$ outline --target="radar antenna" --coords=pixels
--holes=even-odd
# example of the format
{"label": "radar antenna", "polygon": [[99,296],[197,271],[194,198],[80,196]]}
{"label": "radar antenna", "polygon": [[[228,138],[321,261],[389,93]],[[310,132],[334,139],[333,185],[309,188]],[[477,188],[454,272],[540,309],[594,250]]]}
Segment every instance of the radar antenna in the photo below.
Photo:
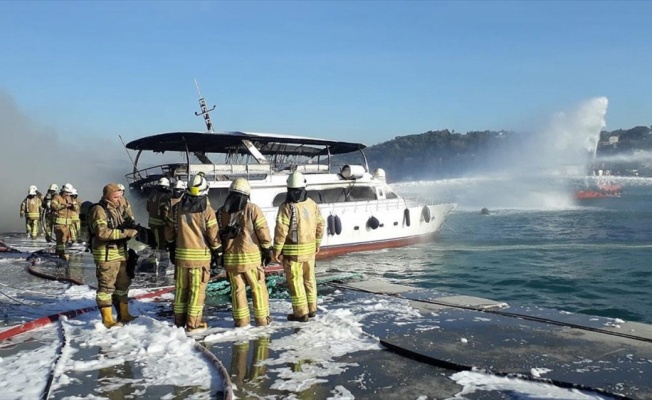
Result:
{"label": "radar antenna", "polygon": [[195,84],[197,91],[199,95],[199,103],[201,112],[195,112],[195,116],[203,116],[207,129],[208,133],[214,133],[213,125],[210,116],[210,112],[214,110],[216,107],[215,105],[210,109],[207,108],[206,101],[202,96],[196,79],[194,79]]}

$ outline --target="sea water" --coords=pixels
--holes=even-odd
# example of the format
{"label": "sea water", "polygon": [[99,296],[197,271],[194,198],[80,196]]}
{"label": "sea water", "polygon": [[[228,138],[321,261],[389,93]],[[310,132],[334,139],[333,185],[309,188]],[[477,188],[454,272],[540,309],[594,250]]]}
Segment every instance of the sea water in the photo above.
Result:
{"label": "sea water", "polygon": [[[571,191],[555,202],[549,198],[533,205],[528,199],[530,192],[522,191],[522,203],[503,207],[489,196],[477,197],[493,203],[487,216],[480,213],[482,201],[456,197],[462,202],[445,223],[437,241],[397,249],[351,254],[320,263],[330,269],[363,273],[367,277],[452,293],[482,297],[515,305],[532,305],[648,323],[652,322],[652,179],[623,180],[623,196],[588,200],[573,200]],[[412,191],[434,185],[422,183],[410,185]]]}

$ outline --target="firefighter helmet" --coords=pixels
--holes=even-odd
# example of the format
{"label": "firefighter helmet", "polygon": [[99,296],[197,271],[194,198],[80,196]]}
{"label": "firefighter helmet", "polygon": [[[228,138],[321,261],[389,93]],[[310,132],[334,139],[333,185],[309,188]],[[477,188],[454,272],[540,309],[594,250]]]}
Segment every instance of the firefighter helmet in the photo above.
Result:
{"label": "firefighter helmet", "polygon": [[242,194],[249,196],[251,192],[251,188],[249,183],[246,178],[239,177],[241,178],[236,178],[231,184],[229,190],[230,192],[234,192]]}
{"label": "firefighter helmet", "polygon": [[187,190],[188,194],[195,196],[204,196],[208,194],[209,187],[203,173],[199,173],[192,180],[190,185]]}
{"label": "firefighter helmet", "polygon": [[50,185],[49,189],[50,191],[54,191],[55,192],[59,190],[59,188],[57,184],[54,183]]}
{"label": "firefighter helmet", "polygon": [[186,182],[181,180],[177,180],[174,185],[173,189],[180,190],[184,190],[188,187],[187,186]]}
{"label": "firefighter helmet", "polygon": [[304,176],[301,172],[297,171],[296,171],[292,173],[291,173],[287,180],[287,187],[290,188],[305,188],[306,186],[306,180]]}
{"label": "firefighter helmet", "polygon": [[170,183],[169,179],[165,177],[161,177],[158,181],[158,185],[169,189]]}
{"label": "firefighter helmet", "polygon": [[72,185],[73,184],[67,183],[63,185],[61,190],[63,191],[61,192],[72,193],[73,189],[74,189]]}
{"label": "firefighter helmet", "polygon": [[29,195],[33,196],[37,194],[37,190],[38,190],[36,186],[34,185],[30,185],[28,191],[28,195]]}

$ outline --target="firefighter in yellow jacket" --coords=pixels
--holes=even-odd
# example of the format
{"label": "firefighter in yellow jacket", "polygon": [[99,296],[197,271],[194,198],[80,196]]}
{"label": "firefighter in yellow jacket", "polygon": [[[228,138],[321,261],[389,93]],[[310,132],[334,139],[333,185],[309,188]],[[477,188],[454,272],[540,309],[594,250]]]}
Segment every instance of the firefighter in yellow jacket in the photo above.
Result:
{"label": "firefighter in yellow jacket", "polygon": [[[127,261],[128,257],[127,240],[138,235],[138,231],[134,229],[124,229],[125,221],[123,211],[120,207],[120,190],[117,184],[109,183],[103,189],[103,196],[99,203],[91,207],[88,213],[87,220],[92,233],[91,246],[94,262],[95,260],[98,285],[96,293],[96,301],[101,313],[103,324],[108,328],[133,320],[133,316],[129,314],[128,305],[128,289],[132,281],[127,272]],[[112,309],[114,298],[119,304],[119,320],[117,321],[113,318]]]}
{"label": "firefighter in yellow jacket", "polygon": [[311,199],[307,197],[306,186],[306,181],[302,173],[296,171],[289,175],[287,182],[287,196],[285,202],[280,205],[277,215],[273,248],[275,260],[282,262],[292,304],[293,313],[288,315],[288,320],[306,322],[317,314],[317,289],[315,277],[315,257],[319,250],[324,230],[324,222],[318,205]]}
{"label": "firefighter in yellow jacket", "polygon": [[55,214],[52,210],[52,200],[59,190],[58,184],[52,183],[43,198],[41,216],[41,223],[43,226],[46,240],[49,244],[52,240],[54,224]]}
{"label": "firefighter in yellow jacket", "polygon": [[[174,185],[170,199],[169,205],[166,207],[167,211],[165,223],[166,227],[166,231],[169,230],[176,231],[176,224],[178,213],[178,206],[187,188],[186,182],[179,180],[177,180]],[[175,265],[176,249],[173,242],[166,245],[170,253],[170,261]]]}
{"label": "firefighter in yellow jacket", "polygon": [[81,241],[79,241],[81,225],[80,215],[82,200],[78,196],[78,191],[73,186],[71,194],[75,207],[72,214],[72,223],[70,227],[70,239],[73,244]]}
{"label": "firefighter in yellow jacket", "polygon": [[265,217],[260,207],[250,202],[250,183],[244,178],[236,178],[230,186],[228,195],[223,206],[217,212],[218,225],[220,229],[220,239],[223,249],[224,268],[228,274],[231,286],[232,313],[236,327],[248,326],[250,322],[250,316],[246,292],[247,284],[251,287],[254,318],[257,326],[266,326],[271,322],[268,291],[266,286],[264,268],[271,260],[271,234]]}
{"label": "firefighter in yellow jacket", "polygon": [[132,221],[136,221],[135,220],[131,206],[128,200],[126,199],[125,194],[125,186],[119,183],[117,184],[120,189],[121,194],[120,201],[120,205],[123,210],[123,214],[125,214],[127,218],[131,219]]}
{"label": "firefighter in yellow jacket", "polygon": [[39,221],[42,204],[42,200],[35,185],[31,185],[28,189],[28,194],[21,204],[20,211],[20,217],[25,218],[26,230],[27,236],[32,239],[36,239],[39,232]]}
{"label": "firefighter in yellow jacket", "polygon": [[73,187],[69,182],[63,185],[59,194],[54,195],[51,202],[51,209],[54,216],[54,232],[56,240],[56,254],[63,259],[68,260],[69,256],[66,253],[66,246],[72,236],[70,232],[73,224],[73,216],[79,214],[79,205],[74,200],[71,195],[73,191]]}
{"label": "firefighter in yellow jacket", "polygon": [[218,229],[215,213],[208,201],[208,184],[202,173],[194,177],[185,194],[178,205],[178,212],[176,223],[171,225],[166,225],[165,236],[168,243],[176,249],[175,272],[175,296],[173,306],[175,318],[175,325],[180,327],[185,326],[188,333],[206,329],[207,323],[202,321],[203,311],[207,284],[210,277],[210,264],[212,253],[219,251],[220,245],[218,237]]}
{"label": "firefighter in yellow jacket", "polygon": [[147,209],[149,216],[148,224],[156,239],[157,244],[157,248],[152,250],[158,251],[160,256],[160,252],[164,251],[166,243],[164,237],[164,228],[166,215],[165,208],[169,201],[170,195],[169,189],[170,185],[168,178],[162,177],[159,181],[147,200]]}

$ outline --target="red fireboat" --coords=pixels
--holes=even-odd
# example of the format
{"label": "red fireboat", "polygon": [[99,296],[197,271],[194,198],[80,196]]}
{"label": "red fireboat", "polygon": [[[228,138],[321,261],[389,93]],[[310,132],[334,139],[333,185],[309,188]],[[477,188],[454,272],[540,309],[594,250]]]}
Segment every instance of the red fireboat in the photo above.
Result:
{"label": "red fireboat", "polygon": [[589,189],[577,191],[575,194],[575,199],[588,199],[610,197],[620,197],[621,193],[622,186],[618,184],[611,184],[603,184],[599,185],[594,189]]}

